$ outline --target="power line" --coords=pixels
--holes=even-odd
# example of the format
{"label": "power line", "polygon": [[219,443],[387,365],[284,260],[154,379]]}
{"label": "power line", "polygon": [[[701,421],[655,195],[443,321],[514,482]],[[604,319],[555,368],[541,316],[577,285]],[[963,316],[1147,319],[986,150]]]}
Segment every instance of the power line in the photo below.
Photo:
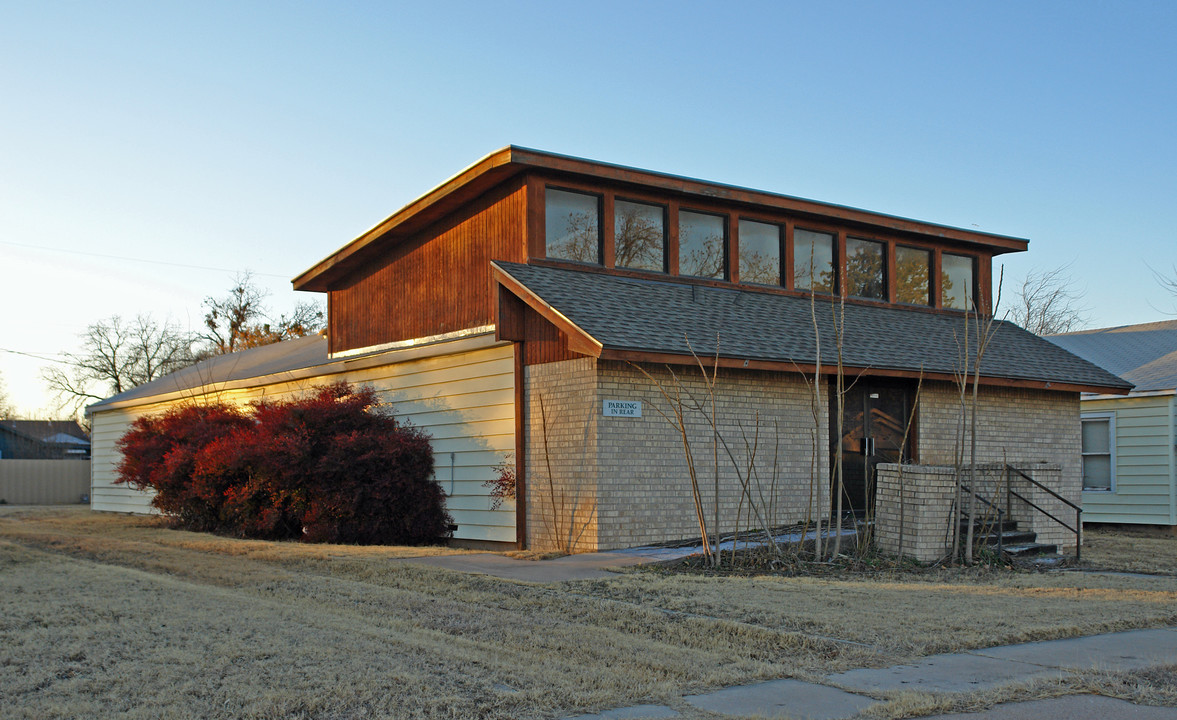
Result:
{"label": "power line", "polygon": [[32,358],[49,362],[64,364],[71,364],[66,361],[57,358],[49,357],[39,354],[18,351],[4,348],[0,348],[0,352],[8,353]]}
{"label": "power line", "polygon": [[[245,271],[230,269],[154,260],[76,250],[71,250],[7,241],[0,241],[0,244],[37,250],[47,251],[125,261],[220,272],[235,273],[241,273]],[[252,275],[288,279],[292,276],[260,272],[252,272]]]}

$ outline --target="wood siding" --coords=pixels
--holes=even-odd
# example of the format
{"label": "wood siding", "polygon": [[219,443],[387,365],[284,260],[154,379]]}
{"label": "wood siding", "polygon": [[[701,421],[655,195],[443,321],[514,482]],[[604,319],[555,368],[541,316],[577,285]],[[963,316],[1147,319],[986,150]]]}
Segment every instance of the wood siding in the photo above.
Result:
{"label": "wood siding", "polygon": [[489,277],[490,260],[524,261],[524,226],[526,193],[521,179],[498,188],[419,233],[394,244],[381,259],[336,285],[329,293],[329,346],[332,353],[427,337],[494,324],[493,294]]}
{"label": "wood siding", "polygon": [[525,334],[524,351],[524,364],[529,365],[541,364],[573,359],[582,356],[569,350],[567,337],[555,326],[530,308],[526,308],[524,315],[524,330]]}
{"label": "wood siding", "polygon": [[1174,396],[1130,397],[1125,398],[1086,400],[1081,403],[1081,413],[1115,412],[1115,478],[1113,491],[1087,491],[1083,493],[1084,521],[1091,522],[1134,523],[1168,525],[1177,524],[1177,508],[1174,501],[1177,490],[1177,460],[1175,456],[1174,417],[1177,406]]}
{"label": "wood siding", "polygon": [[92,508],[99,510],[126,512],[151,512],[149,495],[114,483],[119,455],[114,445],[137,417],[162,411],[173,404],[214,397],[242,405],[255,400],[288,398],[306,392],[314,385],[341,380],[374,385],[382,400],[391,404],[396,415],[431,435],[435,459],[435,477],[446,493],[446,506],[459,526],[454,538],[515,543],[516,537],[514,503],[507,502],[498,510],[490,510],[489,490],[482,484],[494,476],[494,467],[515,449],[514,350],[510,343],[474,351],[446,354],[441,346],[435,356],[295,382],[278,383],[203,395],[196,398],[95,412],[93,418]]}

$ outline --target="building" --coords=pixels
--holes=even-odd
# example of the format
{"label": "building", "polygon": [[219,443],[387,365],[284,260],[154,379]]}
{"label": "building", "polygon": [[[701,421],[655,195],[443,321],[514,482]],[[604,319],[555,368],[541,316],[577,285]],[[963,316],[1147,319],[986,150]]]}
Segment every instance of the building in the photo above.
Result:
{"label": "building", "polygon": [[74,420],[0,420],[0,459],[90,459],[91,443],[85,431]]}
{"label": "building", "polygon": [[1132,523],[1177,526],[1177,321],[1166,321],[1062,334],[1048,337],[1052,342],[1107,369],[1136,385],[1127,396],[1085,392],[1081,397],[1083,487],[1082,502],[1086,522]]}
{"label": "building", "polygon": [[[462,540],[590,550],[680,539],[698,533],[697,512],[718,508],[720,529],[791,522],[830,510],[830,449],[842,445],[846,479],[842,507],[859,509],[871,500],[874,464],[901,460],[942,465],[955,459],[961,410],[955,377],[977,346],[978,324],[965,310],[989,308],[992,257],[1027,250],[1027,241],[781,195],[513,147],[494,152],[403,208],[294,279],[294,289],[328,295],[327,337],[287,343],[162,379],[92,406],[96,452],[93,495],[99,509],[145,509],[146,498],[113,484],[113,443],[136,415],[214,394],[238,401],[299,391],[311,383],[342,378],[374,384],[404,416],[433,435],[438,471]],[[1078,497],[1079,392],[1127,392],[1123,380],[1010,324],[996,322],[981,366],[978,459],[1061,463],[1066,494]],[[497,464],[515,460],[519,496],[493,511],[484,485]],[[837,396],[832,390],[839,352],[849,387],[837,439]],[[685,412],[678,428],[675,397],[712,408]],[[691,463],[700,489],[692,493]]]}

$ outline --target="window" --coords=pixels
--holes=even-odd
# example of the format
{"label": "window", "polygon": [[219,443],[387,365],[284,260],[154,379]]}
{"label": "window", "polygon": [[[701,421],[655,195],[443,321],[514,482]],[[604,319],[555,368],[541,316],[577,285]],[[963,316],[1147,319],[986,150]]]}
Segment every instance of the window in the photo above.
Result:
{"label": "window", "polygon": [[896,246],[896,301],[901,303],[927,306],[931,305],[930,279],[931,257],[930,251],[901,246]]}
{"label": "window", "polygon": [[797,228],[794,232],[794,289],[811,290],[815,292],[832,294],[834,290],[834,235],[827,233],[811,231]]}
{"label": "window", "polygon": [[661,272],[665,272],[665,216],[664,209],[658,206],[627,201],[617,200],[614,207],[615,249],[615,266],[620,267]]}
{"label": "window", "polygon": [[885,281],[885,247],[883,243],[853,238],[848,238],[846,242],[846,289],[848,295],[868,299],[887,300]]}
{"label": "window", "polygon": [[720,216],[710,215],[682,210],[679,214],[679,271],[680,275],[723,279],[726,274],[726,236],[724,219]]}
{"label": "window", "polygon": [[943,307],[965,310],[975,310],[974,279],[974,261],[972,257],[943,253],[942,258],[941,287],[941,301]]}
{"label": "window", "polygon": [[1085,414],[1081,416],[1082,440],[1083,491],[1110,491],[1114,489],[1115,426],[1113,413]]}
{"label": "window", "polygon": [[548,188],[546,192],[545,215],[545,236],[547,257],[597,264],[601,263],[600,204],[598,196]]}
{"label": "window", "polygon": [[781,231],[780,226],[748,220],[739,220],[739,282],[779,286],[781,282]]}

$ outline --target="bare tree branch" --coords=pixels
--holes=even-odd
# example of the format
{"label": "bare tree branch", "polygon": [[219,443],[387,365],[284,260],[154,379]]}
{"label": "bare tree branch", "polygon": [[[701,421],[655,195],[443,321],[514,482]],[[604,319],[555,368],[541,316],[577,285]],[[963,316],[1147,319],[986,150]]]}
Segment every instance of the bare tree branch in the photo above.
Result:
{"label": "bare tree branch", "polygon": [[117,315],[93,324],[81,335],[82,347],[78,353],[64,353],[63,366],[52,366],[42,370],[42,377],[59,400],[59,410],[68,409],[76,415],[84,405],[127,390],[165,375],[188,365],[193,361],[191,336],[169,320],[161,324],[148,315],[140,315],[130,322],[125,322]]}
{"label": "bare tree branch", "polygon": [[1046,335],[1062,333],[1081,328],[1087,321],[1087,309],[1082,303],[1084,292],[1076,289],[1069,273],[1072,265],[1069,264],[1046,270],[1032,270],[1026,274],[1013,305],[1006,318],[1037,335]]}
{"label": "bare tree branch", "polygon": [[290,316],[282,315],[273,320],[265,303],[268,293],[253,282],[251,273],[246,272],[236,276],[228,295],[220,298],[206,297],[202,304],[207,310],[205,317],[206,333],[203,337],[205,344],[200,353],[201,357],[220,355],[317,333],[325,327],[325,314],[320,303],[311,301],[298,303]]}

